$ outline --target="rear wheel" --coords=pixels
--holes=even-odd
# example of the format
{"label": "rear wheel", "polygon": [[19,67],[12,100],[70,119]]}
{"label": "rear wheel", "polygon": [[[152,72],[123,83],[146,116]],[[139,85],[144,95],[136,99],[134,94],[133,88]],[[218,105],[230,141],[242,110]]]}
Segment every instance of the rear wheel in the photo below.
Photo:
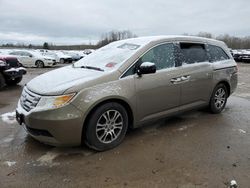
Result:
{"label": "rear wheel", "polygon": [[93,111],[90,116],[87,122],[84,136],[84,140],[85,142],[89,147],[98,151],[102,151],[110,149],[115,147],[120,144],[123,140],[125,136],[127,130],[128,124],[128,117],[126,109],[121,105],[119,103],[111,102],[102,105]]}
{"label": "rear wheel", "polygon": [[3,75],[2,74],[1,72],[0,75],[0,89],[2,89],[3,88],[5,84],[5,80]]}
{"label": "rear wheel", "polygon": [[42,61],[38,60],[35,65],[36,65],[37,68],[43,68],[44,67],[44,63]]}
{"label": "rear wheel", "polygon": [[6,84],[9,85],[15,85],[21,82],[22,78],[22,76],[17,78],[16,78],[13,80],[6,80]]}
{"label": "rear wheel", "polygon": [[228,92],[226,86],[223,84],[218,84],[215,88],[211,97],[210,104],[210,109],[212,113],[217,114],[221,112],[225,107],[227,100],[228,96]]}

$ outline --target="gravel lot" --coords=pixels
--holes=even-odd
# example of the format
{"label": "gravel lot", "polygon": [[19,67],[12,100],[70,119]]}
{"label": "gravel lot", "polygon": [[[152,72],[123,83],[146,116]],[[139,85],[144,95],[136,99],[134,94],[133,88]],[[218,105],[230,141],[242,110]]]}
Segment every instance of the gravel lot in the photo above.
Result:
{"label": "gravel lot", "polygon": [[39,143],[28,136],[22,128],[15,121],[13,114],[23,86],[31,79],[36,76],[52,69],[53,68],[37,69],[28,69],[28,74],[18,86],[5,88],[0,94],[0,187],[92,187],[149,187],[190,188],[211,187],[226,188],[231,180],[236,180],[239,186],[243,188],[250,187],[250,89],[250,64],[238,64],[239,70],[239,83],[237,91],[229,99],[225,111],[219,115],[213,115],[203,110],[190,112],[168,119],[161,120],[129,132],[121,145],[114,149],[104,152],[95,152],[85,147],[67,148],[56,148]]}

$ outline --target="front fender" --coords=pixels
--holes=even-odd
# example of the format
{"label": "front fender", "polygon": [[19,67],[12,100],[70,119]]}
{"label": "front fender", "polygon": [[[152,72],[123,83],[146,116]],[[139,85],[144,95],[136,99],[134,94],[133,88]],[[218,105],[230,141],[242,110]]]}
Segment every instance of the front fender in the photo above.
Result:
{"label": "front fender", "polygon": [[134,117],[135,114],[136,104],[135,86],[133,77],[129,79],[122,79],[110,82],[104,84],[100,84],[95,86],[84,89],[78,93],[75,99],[72,103],[76,107],[83,112],[83,120],[84,122],[86,118],[90,111],[99,104],[105,102],[103,101],[117,100],[121,100],[129,105],[132,111]]}

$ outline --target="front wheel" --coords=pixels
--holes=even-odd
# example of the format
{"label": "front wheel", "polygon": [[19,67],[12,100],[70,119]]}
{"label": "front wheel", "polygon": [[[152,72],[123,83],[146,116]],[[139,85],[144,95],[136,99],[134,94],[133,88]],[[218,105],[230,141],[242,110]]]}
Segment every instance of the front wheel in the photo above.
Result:
{"label": "front wheel", "polygon": [[128,117],[126,109],[121,105],[119,103],[111,102],[107,103],[100,106],[92,112],[87,122],[84,137],[85,144],[89,146],[89,147],[98,151],[102,151],[110,149],[115,147],[120,144],[123,140],[125,136],[127,130],[128,124]]}
{"label": "front wheel", "polygon": [[35,65],[36,65],[37,68],[43,68],[44,67],[44,63],[42,61],[38,60]]}
{"label": "front wheel", "polygon": [[225,107],[227,100],[228,96],[228,92],[226,86],[223,84],[218,84],[215,88],[211,97],[210,102],[210,109],[212,113],[216,114],[221,113],[221,112]]}

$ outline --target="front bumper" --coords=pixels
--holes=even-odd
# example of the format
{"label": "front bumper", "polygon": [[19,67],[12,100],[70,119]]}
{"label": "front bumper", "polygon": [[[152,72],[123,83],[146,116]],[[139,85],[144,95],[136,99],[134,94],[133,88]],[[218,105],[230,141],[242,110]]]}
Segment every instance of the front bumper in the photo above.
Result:
{"label": "front bumper", "polygon": [[44,63],[45,66],[47,66],[51,67],[56,65],[56,63],[57,65],[56,60],[45,60]]}
{"label": "front bumper", "polygon": [[19,71],[19,68],[9,68],[11,69],[6,69],[3,73],[5,77],[8,77],[8,79],[14,79],[22,76],[26,74],[27,70],[26,72],[26,69],[20,69]]}
{"label": "front bumper", "polygon": [[23,127],[27,133],[37,140],[46,144],[57,146],[76,146],[81,145],[82,131],[83,123],[83,119],[82,112],[74,106],[70,104],[60,108],[51,110],[39,111],[35,111],[35,108],[29,112],[22,108],[20,101],[16,110],[17,120]]}

